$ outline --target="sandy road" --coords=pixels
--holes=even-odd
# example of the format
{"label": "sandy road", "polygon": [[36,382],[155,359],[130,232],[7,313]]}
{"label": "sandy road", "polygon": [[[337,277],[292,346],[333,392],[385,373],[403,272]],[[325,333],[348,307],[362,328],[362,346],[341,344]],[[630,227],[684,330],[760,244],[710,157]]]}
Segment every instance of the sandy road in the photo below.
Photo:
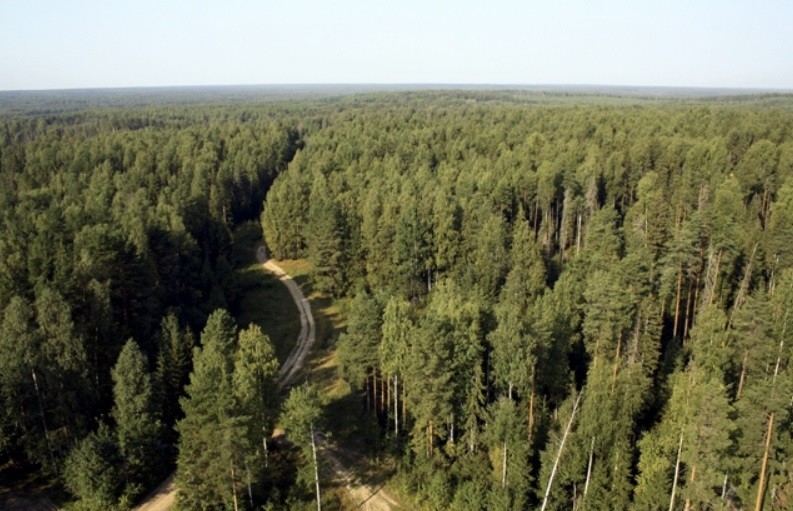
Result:
{"label": "sandy road", "polygon": [[261,246],[257,250],[257,260],[269,271],[278,277],[281,282],[287,287],[299,311],[301,325],[301,329],[296,343],[287,359],[280,369],[277,387],[281,390],[291,385],[299,371],[302,367],[309,352],[315,341],[315,321],[308,301],[300,288],[288,274],[272,260],[268,258],[265,247]]}

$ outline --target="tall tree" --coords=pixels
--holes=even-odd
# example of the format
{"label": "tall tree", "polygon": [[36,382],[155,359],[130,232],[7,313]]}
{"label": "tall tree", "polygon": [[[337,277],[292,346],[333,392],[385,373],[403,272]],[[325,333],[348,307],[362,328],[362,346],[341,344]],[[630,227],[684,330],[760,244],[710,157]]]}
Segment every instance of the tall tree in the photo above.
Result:
{"label": "tall tree", "polygon": [[180,489],[178,496],[180,505],[194,509],[238,508],[243,486],[244,453],[250,452],[248,429],[249,417],[238,415],[233,385],[233,368],[237,329],[233,319],[225,310],[217,310],[209,318],[201,336],[201,348],[194,348],[193,369],[185,397],[179,400],[185,416],[177,424],[176,428],[180,435],[177,462],[177,483]]}
{"label": "tall tree", "polygon": [[124,346],[112,371],[114,403],[112,414],[116,424],[116,433],[121,454],[125,461],[127,486],[126,493],[133,498],[159,478],[163,464],[161,444],[161,424],[151,378],[145,357],[134,340],[130,339]]}
{"label": "tall tree", "polygon": [[318,434],[321,430],[322,412],[318,394],[315,388],[310,386],[301,386],[292,390],[284,405],[282,419],[287,434],[302,450],[305,466],[313,468],[313,472],[310,476],[306,471],[302,471],[301,478],[306,483],[313,480],[316,493],[317,511],[321,511],[321,493],[319,475],[319,460],[317,454]]}

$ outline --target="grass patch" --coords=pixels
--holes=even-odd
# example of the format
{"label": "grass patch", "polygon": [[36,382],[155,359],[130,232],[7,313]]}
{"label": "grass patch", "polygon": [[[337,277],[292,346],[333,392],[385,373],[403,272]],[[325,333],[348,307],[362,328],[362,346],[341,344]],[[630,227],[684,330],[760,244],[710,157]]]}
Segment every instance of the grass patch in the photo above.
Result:
{"label": "grass patch", "polygon": [[252,323],[259,325],[270,338],[273,344],[280,364],[285,361],[294,345],[300,331],[300,319],[298,310],[286,286],[264,268],[256,259],[256,248],[262,244],[261,228],[257,222],[248,222],[238,227],[234,234],[234,261],[238,288],[237,293],[239,298],[235,311],[237,322],[243,328]]}

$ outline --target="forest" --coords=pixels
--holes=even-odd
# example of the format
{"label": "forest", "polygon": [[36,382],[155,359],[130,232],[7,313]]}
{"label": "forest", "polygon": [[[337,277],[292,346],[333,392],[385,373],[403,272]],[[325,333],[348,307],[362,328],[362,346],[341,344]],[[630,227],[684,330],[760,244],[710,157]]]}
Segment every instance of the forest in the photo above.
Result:
{"label": "forest", "polygon": [[[244,222],[259,221],[272,257],[310,262],[312,290],[341,305],[347,325],[329,336],[340,370],[379,439],[374,457],[395,460],[394,484],[409,509],[498,510],[772,510],[793,508],[793,335],[793,100],[786,96],[663,99],[475,90],[400,92],[205,104],[81,105],[38,111],[7,110],[0,118],[0,464],[21,465],[64,486],[87,509],[128,508],[176,466],[179,509],[312,509],[310,461],[314,425],[334,429],[315,387],[299,387],[286,397],[273,391],[277,364],[268,337],[255,325],[236,324],[242,294],[232,267],[233,231]],[[278,423],[300,448],[292,461],[304,467],[288,483],[269,477],[268,438]]]}

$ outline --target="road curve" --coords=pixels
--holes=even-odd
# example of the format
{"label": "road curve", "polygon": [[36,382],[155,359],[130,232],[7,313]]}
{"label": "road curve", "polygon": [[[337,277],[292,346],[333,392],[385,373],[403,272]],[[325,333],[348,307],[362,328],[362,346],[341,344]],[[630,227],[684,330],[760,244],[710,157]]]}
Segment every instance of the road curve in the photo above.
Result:
{"label": "road curve", "polygon": [[[303,294],[300,288],[289,275],[272,260],[268,258],[265,247],[261,246],[257,249],[256,257],[259,263],[263,264],[264,268],[276,275],[289,291],[298,309],[300,315],[301,329],[296,343],[287,359],[280,369],[276,387],[281,390],[291,385],[302,367],[309,352],[315,341],[315,322],[309,303]],[[133,509],[133,511],[166,511],[174,505],[177,489],[175,485],[175,473],[171,473],[167,479],[146,498],[144,502]]]}
{"label": "road curve", "polygon": [[[293,384],[307,357],[315,341],[316,332],[314,318],[308,301],[295,281],[273,260],[269,258],[265,247],[260,246],[256,252],[257,261],[263,265],[265,269],[276,275],[289,291],[299,311],[301,327],[296,344],[280,369],[277,384],[279,391]],[[356,508],[366,511],[390,511],[398,508],[397,503],[381,488],[374,488],[357,479],[351,469],[347,468],[340,459],[342,449],[337,445],[327,440],[324,435],[318,435],[322,454],[332,467],[336,475],[344,484],[352,501],[356,504]],[[139,505],[132,511],[166,511],[174,505],[176,495],[175,474],[172,474]]]}

